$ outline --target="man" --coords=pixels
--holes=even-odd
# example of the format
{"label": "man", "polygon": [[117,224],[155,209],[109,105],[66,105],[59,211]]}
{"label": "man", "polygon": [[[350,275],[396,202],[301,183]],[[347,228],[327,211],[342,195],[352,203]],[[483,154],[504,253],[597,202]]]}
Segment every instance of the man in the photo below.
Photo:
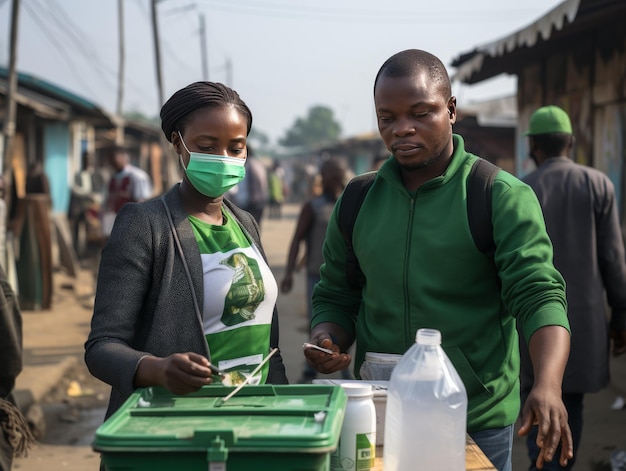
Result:
{"label": "man", "polygon": [[[613,339],[613,354],[618,355],[626,352],[626,269],[625,254],[614,189],[608,177],[596,169],[577,164],[568,158],[575,142],[569,116],[558,106],[544,106],[535,111],[530,118],[528,135],[530,154],[538,168],[523,179],[535,190],[543,210],[547,230],[554,247],[554,265],[565,277],[569,320],[572,334],[570,355],[565,371],[562,389],[573,437],[574,457],[579,446],[583,425],[583,401],[585,393],[597,392],[609,383],[609,336]],[[533,383],[532,365],[526,351],[522,348],[522,399],[530,390]],[[536,426],[526,440],[531,461],[530,471],[535,469],[534,462],[539,452],[536,443]],[[556,463],[547,464],[543,469],[558,470],[569,470],[575,465],[573,458],[564,468]],[[612,310],[612,316],[607,316],[605,298]]]}
{"label": "man", "polygon": [[392,155],[380,168],[364,200],[354,226],[352,246],[366,280],[362,288],[352,288],[346,279],[346,244],[338,228],[337,206],[328,226],[321,279],[314,292],[311,342],[334,350],[332,356],[312,349],[304,350],[308,360],[321,373],[331,373],[347,366],[352,358],[345,352],[356,338],[355,373],[359,371],[365,352],[404,354],[414,342],[416,330],[425,327],[441,330],[443,347],[462,378],[468,394],[468,432],[499,471],[510,470],[513,428],[520,411],[518,338],[514,320],[520,321],[537,372],[536,381],[523,409],[520,434],[527,434],[533,421],[541,423],[540,437],[542,448],[537,464],[552,460],[559,440],[564,447],[559,460],[564,464],[572,457],[571,435],[561,397],[561,381],[570,346],[563,279],[551,263],[552,252],[539,204],[531,188],[502,170],[496,176],[492,190],[492,222],[496,250],[492,260],[477,249],[469,229],[466,202],[466,180],[476,157],[465,151],[463,139],[451,131],[456,119],[456,102],[445,67],[437,57],[420,50],[406,50],[391,57],[381,67],[374,84],[374,99],[380,135]]}
{"label": "man", "polygon": [[138,202],[143,201],[151,197],[152,193],[152,187],[149,175],[141,169],[130,164],[130,160],[128,152],[124,147],[118,146],[114,146],[108,150],[108,156],[109,162],[114,172],[109,181],[106,201],[103,210],[103,217],[102,224],[103,236],[108,237],[111,231],[115,217],[123,205],[129,202]]}
{"label": "man", "polygon": [[70,201],[68,215],[75,249],[80,259],[86,255],[87,243],[95,235],[98,241],[100,237],[100,220],[95,216],[100,211],[106,188],[106,178],[96,166],[93,154],[86,150],[82,154],[81,170],[75,174],[74,181],[70,191]]}

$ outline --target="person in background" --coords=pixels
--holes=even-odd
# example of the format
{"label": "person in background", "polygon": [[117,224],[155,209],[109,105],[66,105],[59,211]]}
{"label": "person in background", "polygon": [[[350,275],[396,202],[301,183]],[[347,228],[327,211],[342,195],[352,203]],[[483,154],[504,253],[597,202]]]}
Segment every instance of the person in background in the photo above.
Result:
{"label": "person in background", "polygon": [[44,170],[41,162],[34,162],[29,165],[26,177],[25,190],[27,194],[43,194],[50,195],[50,189],[49,180]]}
{"label": "person in background", "polygon": [[278,160],[274,160],[271,171],[269,173],[269,193],[270,197],[269,202],[269,219],[281,219],[282,215],[282,206],[285,200],[285,192],[286,188],[284,180],[285,180],[285,171]]}
{"label": "person in background", "polygon": [[[176,394],[187,394],[218,380],[211,374],[210,363],[227,372],[224,384],[239,384],[246,373],[250,374],[278,346],[277,285],[263,253],[257,221],[222,196],[243,178],[247,151],[246,143],[252,122],[252,113],[236,92],[223,84],[203,81],[193,83],[175,92],[161,108],[161,126],[166,138],[171,142],[184,173],[182,180],[160,197],[138,203],[127,203],[119,211],[109,239],[102,252],[91,329],[85,345],[85,361],[92,375],[113,386],[106,417],[116,411],[137,387],[161,386]],[[278,351],[252,380],[252,384],[286,384],[287,380],[281,356]]]}
{"label": "person in background", "polygon": [[17,407],[13,394],[16,379],[22,370],[22,318],[18,301],[8,281],[4,268],[0,265],[0,362],[2,366],[0,373],[0,471],[11,471],[13,457],[25,456],[29,448],[35,439],[26,420]]}
{"label": "person in background", "polygon": [[105,238],[109,236],[116,215],[125,204],[131,202],[139,202],[144,201],[152,196],[152,185],[149,175],[143,170],[131,164],[129,154],[127,149],[121,146],[113,146],[107,150],[107,158],[113,170],[112,174],[107,185],[107,194],[103,209],[102,220],[102,231]]}
{"label": "person in background", "polygon": [[[321,178],[322,194],[309,199],[302,207],[294,234],[290,244],[285,274],[281,283],[281,289],[283,293],[289,293],[293,286],[293,276],[297,266],[301,245],[305,242],[307,290],[308,323],[309,327],[312,317],[312,309],[311,300],[314,286],[320,281],[320,268],[324,261],[322,250],[328,224],[335,204],[344,189],[347,182],[348,171],[344,159],[332,158],[322,163],[320,170]],[[317,376],[317,372],[306,362],[299,383],[311,383]],[[350,379],[349,367],[342,370],[343,379]]]}
{"label": "person in background", "polygon": [[[569,158],[575,142],[570,119],[564,110],[556,106],[545,106],[538,109],[531,115],[527,134],[531,157],[538,167],[522,179],[533,188],[542,207],[547,230],[554,248],[554,265],[565,278],[568,313],[572,334],[570,353],[563,380],[563,400],[567,409],[573,440],[574,457],[577,453],[583,430],[583,410],[584,394],[597,392],[609,383],[609,351],[618,356],[626,351],[626,259],[614,188],[609,178],[600,171],[574,162]],[[534,383],[532,363],[524,344],[522,343],[521,383],[523,400],[528,396]],[[540,452],[537,442],[537,426],[534,426],[526,441],[532,470],[537,469],[535,463]],[[555,462],[545,463],[543,469],[552,470],[569,470],[574,467],[575,458],[564,467]],[[606,300],[612,311],[607,315]]]}
{"label": "person in background", "polygon": [[68,216],[72,232],[73,239],[78,256],[84,256],[86,247],[79,246],[80,233],[79,235],[81,225],[83,225],[88,236],[92,238],[96,238],[95,233],[96,231],[99,239],[100,232],[99,221],[98,217],[106,191],[106,180],[102,173],[96,168],[94,155],[88,151],[84,151],[82,155],[81,170],[76,173],[70,195],[70,202],[68,212]]}
{"label": "person in background", "polygon": [[371,171],[378,171],[382,166],[388,158],[388,155],[379,155],[374,158],[372,166]]}
{"label": "person in background", "polygon": [[564,466],[572,457],[571,434],[561,396],[561,382],[570,347],[564,281],[552,263],[552,249],[538,201],[531,188],[506,172],[498,171],[492,186],[492,218],[495,252],[492,258],[478,250],[468,227],[466,182],[476,157],[465,150],[462,137],[451,131],[458,112],[447,72],[440,60],[428,52],[412,49],[393,55],[381,67],[374,81],[374,103],[380,135],[391,155],[378,171],[353,225],[352,245],[366,282],[359,287],[352,287],[346,276],[347,245],[339,229],[337,210],[331,216],[324,246],[321,280],[314,289],[311,343],[334,350],[333,355],[307,348],[304,354],[318,372],[331,373],[349,366],[352,357],[346,352],[356,338],[355,371],[357,376],[367,351],[402,355],[413,345],[418,328],[432,328],[441,331],[443,347],[464,382],[468,395],[467,432],[499,471],[510,471],[514,425],[520,413],[518,337],[516,319],[522,327],[536,371],[536,380],[521,413],[520,435],[528,433],[533,423],[541,422],[539,467],[554,458],[559,440],[563,446],[559,459]]}
{"label": "person in background", "polygon": [[245,167],[246,171],[246,175],[244,179],[238,186],[238,196],[237,201],[240,202],[240,207],[251,214],[260,227],[264,211],[269,201],[268,173],[266,168],[261,161],[260,162],[250,147],[249,149]]}

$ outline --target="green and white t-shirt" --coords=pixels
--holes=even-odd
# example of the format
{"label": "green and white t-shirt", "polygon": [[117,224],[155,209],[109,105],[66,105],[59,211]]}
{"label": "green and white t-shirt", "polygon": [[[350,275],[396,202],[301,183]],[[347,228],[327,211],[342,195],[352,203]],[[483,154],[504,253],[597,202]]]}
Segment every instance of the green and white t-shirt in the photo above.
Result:
{"label": "green and white t-shirt", "polygon": [[[224,213],[225,224],[220,226],[206,223],[192,216],[188,216],[198,243],[202,259],[204,288],[203,325],[211,356],[211,362],[229,374],[223,383],[237,385],[259,365],[269,352],[270,334],[273,312],[278,293],[277,284],[271,271],[257,247],[248,240],[239,226],[230,215]],[[249,384],[265,384],[269,369],[268,363]]]}

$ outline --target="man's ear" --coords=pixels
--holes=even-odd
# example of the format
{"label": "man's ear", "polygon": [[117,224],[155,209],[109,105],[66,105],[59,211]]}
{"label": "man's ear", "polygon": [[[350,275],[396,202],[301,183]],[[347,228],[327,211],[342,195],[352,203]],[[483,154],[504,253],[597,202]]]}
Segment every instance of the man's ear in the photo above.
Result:
{"label": "man's ear", "polygon": [[451,124],[454,124],[456,121],[456,97],[452,96],[448,101],[447,106],[449,117],[451,121]]}

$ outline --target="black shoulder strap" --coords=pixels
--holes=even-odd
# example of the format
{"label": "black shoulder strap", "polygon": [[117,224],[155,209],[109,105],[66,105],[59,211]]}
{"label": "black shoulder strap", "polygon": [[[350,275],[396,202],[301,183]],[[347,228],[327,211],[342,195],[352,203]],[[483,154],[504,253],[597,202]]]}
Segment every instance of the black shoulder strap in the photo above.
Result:
{"label": "black shoulder strap", "polygon": [[341,204],[338,211],[338,218],[339,228],[346,243],[347,250],[346,267],[346,275],[349,285],[353,287],[358,287],[363,285],[363,276],[357,259],[354,253],[352,245],[352,237],[354,225],[359,211],[367,193],[373,182],[376,176],[376,172],[368,172],[352,179],[345,188],[341,200]]}
{"label": "black shoulder strap", "polygon": [[480,158],[474,162],[468,178],[467,187],[467,205],[468,221],[471,233],[477,248],[491,259],[493,259],[495,252],[495,243],[493,239],[492,210],[492,188],[494,179],[500,168],[486,160]]}

